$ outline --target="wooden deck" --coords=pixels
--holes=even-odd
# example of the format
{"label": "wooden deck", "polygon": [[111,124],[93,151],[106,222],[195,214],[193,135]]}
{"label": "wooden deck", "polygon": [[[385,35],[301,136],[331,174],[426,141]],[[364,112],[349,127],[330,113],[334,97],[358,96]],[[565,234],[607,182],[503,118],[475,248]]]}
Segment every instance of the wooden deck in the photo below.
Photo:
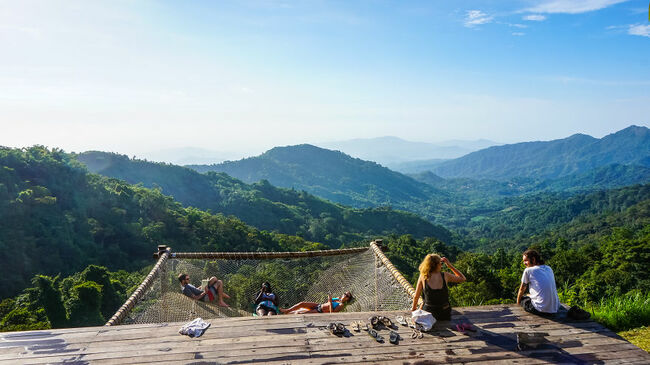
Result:
{"label": "wooden deck", "polygon": [[[6,333],[0,333],[0,364],[44,364],[48,363],[91,364],[187,363],[198,364],[238,364],[256,362],[271,364],[315,363],[398,363],[402,364],[475,363],[527,364],[552,363],[616,364],[623,363],[650,364],[650,355],[593,321],[573,322],[562,319],[547,319],[531,315],[514,305],[457,308],[451,322],[439,322],[430,333],[425,333],[423,339],[412,339],[410,329],[397,325],[402,338],[397,346],[388,342],[388,330],[383,329],[378,332],[386,339],[385,343],[378,343],[365,332],[350,332],[350,337],[335,337],[324,328],[330,322],[342,322],[348,327],[352,320],[367,320],[374,313],[353,313],[298,315],[286,315],[262,318],[251,317],[208,320],[212,325],[200,338],[190,338],[177,333],[182,323],[173,323],[80,328]],[[536,349],[517,351],[517,332],[542,336],[543,342]],[[464,334],[450,328],[461,322],[471,322],[478,331]],[[382,312],[392,318],[406,312]]]}

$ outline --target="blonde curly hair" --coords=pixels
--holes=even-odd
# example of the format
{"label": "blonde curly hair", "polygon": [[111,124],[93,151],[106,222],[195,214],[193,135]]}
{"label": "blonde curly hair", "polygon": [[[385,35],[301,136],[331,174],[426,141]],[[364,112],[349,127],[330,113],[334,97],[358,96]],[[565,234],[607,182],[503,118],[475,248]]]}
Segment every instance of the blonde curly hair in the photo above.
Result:
{"label": "blonde curly hair", "polygon": [[437,269],[441,261],[441,257],[437,254],[428,254],[419,266],[419,271],[421,276],[426,280],[427,280],[432,272]]}

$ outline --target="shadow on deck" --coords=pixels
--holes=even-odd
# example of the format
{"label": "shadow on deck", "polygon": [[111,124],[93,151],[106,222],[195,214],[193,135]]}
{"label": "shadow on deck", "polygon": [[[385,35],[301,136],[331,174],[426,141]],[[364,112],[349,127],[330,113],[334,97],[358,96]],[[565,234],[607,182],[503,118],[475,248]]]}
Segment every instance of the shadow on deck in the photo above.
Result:
{"label": "shadow on deck", "polygon": [[[411,329],[397,325],[401,339],[398,345],[388,343],[388,329],[378,331],[387,340],[380,344],[365,332],[350,332],[348,337],[337,337],[327,332],[326,325],[331,322],[343,322],[347,327],[352,320],[368,320],[373,312],[274,316],[263,318],[246,317],[209,320],[212,324],[202,337],[190,338],[177,334],[182,323],[170,323],[105,327],[94,327],[7,333],[0,334],[0,363],[42,364],[47,363],[92,364],[179,363],[202,364],[238,364],[256,362],[276,364],[309,363],[347,363],[356,362],[415,364],[492,362],[512,364],[565,363],[591,364],[650,363],[650,355],[593,321],[575,322],[562,317],[548,319],[528,314],[515,304],[459,308],[454,311],[452,321],[438,322],[434,328],[421,339],[411,339]],[[456,329],[457,323],[471,323],[477,331],[463,333]],[[517,333],[529,346],[518,350]],[[393,319],[408,312],[381,312]]]}

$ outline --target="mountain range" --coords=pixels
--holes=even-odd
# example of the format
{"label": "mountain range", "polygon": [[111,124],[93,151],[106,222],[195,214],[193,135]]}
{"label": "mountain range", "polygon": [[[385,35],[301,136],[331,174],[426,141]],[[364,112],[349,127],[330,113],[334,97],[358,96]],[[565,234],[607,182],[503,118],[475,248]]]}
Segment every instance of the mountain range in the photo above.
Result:
{"label": "mountain range", "polygon": [[[370,238],[374,235],[410,233],[417,237],[433,236],[444,241],[450,241],[451,233],[443,227],[437,226],[411,213],[384,208],[371,208],[369,203],[365,209],[354,209],[330,202],[301,190],[277,188],[264,179],[249,184],[223,173],[211,172],[204,174],[182,166],[131,159],[127,156],[111,153],[89,151],[76,156],[77,160],[86,165],[89,171],[147,187],[160,189],[163,194],[170,196],[185,206],[190,206],[216,213],[234,216],[259,229],[295,235],[334,246],[348,242]],[[400,198],[408,199],[410,194],[425,195],[413,187],[433,190],[434,188],[397,173],[391,172],[395,177],[411,184],[392,182],[397,186],[392,192],[402,191]],[[374,163],[366,163],[372,167],[379,166]],[[318,168],[312,167],[318,173]]]}
{"label": "mountain range", "polygon": [[560,178],[575,174],[583,174],[591,170],[613,164],[632,165],[650,167],[650,128],[638,126],[631,126],[599,139],[583,134],[576,134],[567,138],[549,141],[526,142],[486,148],[453,160],[443,162],[433,167],[432,172],[444,178],[465,177],[477,179],[493,179],[502,181],[517,177],[528,177],[540,180]]}
{"label": "mountain range", "polygon": [[474,151],[490,147],[499,143],[483,139],[472,141],[453,140],[434,143],[418,142],[408,141],[397,137],[389,136],[376,138],[359,139],[331,142],[316,143],[315,145],[322,148],[333,150],[337,150],[354,157],[369,161],[373,161],[388,167],[392,167],[404,162],[434,159],[443,160],[457,158]]}
{"label": "mountain range", "polygon": [[[375,163],[355,158],[338,151],[333,151],[309,145],[276,147],[259,156],[211,165],[195,165],[187,166],[200,172],[216,171],[225,173],[249,183],[265,180],[276,186],[302,190],[335,202],[357,207],[381,206],[386,205],[416,213],[432,221],[447,224],[466,215],[458,212],[473,203],[476,199],[491,199],[547,191],[583,191],[618,187],[650,181],[650,140],[648,128],[632,126],[601,139],[583,135],[576,135],[563,139],[546,142],[531,142],[491,147],[442,163],[429,172],[406,176]],[[455,170],[451,176],[443,174]]]}

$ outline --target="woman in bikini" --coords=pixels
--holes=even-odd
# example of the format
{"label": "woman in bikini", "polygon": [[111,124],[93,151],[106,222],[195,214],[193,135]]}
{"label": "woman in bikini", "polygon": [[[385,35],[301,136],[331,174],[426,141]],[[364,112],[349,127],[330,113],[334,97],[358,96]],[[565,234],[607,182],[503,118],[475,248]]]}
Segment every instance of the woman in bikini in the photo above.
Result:
{"label": "woman in bikini", "polygon": [[[452,265],[446,257],[441,257],[436,254],[428,254],[419,266],[420,275],[417,284],[416,292],[413,300],[412,311],[417,310],[420,295],[423,295],[423,310],[431,313],[438,320],[450,320],[451,316],[451,307],[449,301],[449,294],[447,282],[461,283],[466,280],[465,276]],[[441,272],[443,262],[454,273]]]}
{"label": "woman in bikini", "polygon": [[346,303],[352,300],[352,295],[349,291],[344,293],[341,297],[337,298],[333,298],[328,295],[328,301],[324,303],[306,302],[301,302],[287,309],[279,309],[284,314],[294,314],[317,313],[324,313],[337,312],[341,311],[344,307]]}

